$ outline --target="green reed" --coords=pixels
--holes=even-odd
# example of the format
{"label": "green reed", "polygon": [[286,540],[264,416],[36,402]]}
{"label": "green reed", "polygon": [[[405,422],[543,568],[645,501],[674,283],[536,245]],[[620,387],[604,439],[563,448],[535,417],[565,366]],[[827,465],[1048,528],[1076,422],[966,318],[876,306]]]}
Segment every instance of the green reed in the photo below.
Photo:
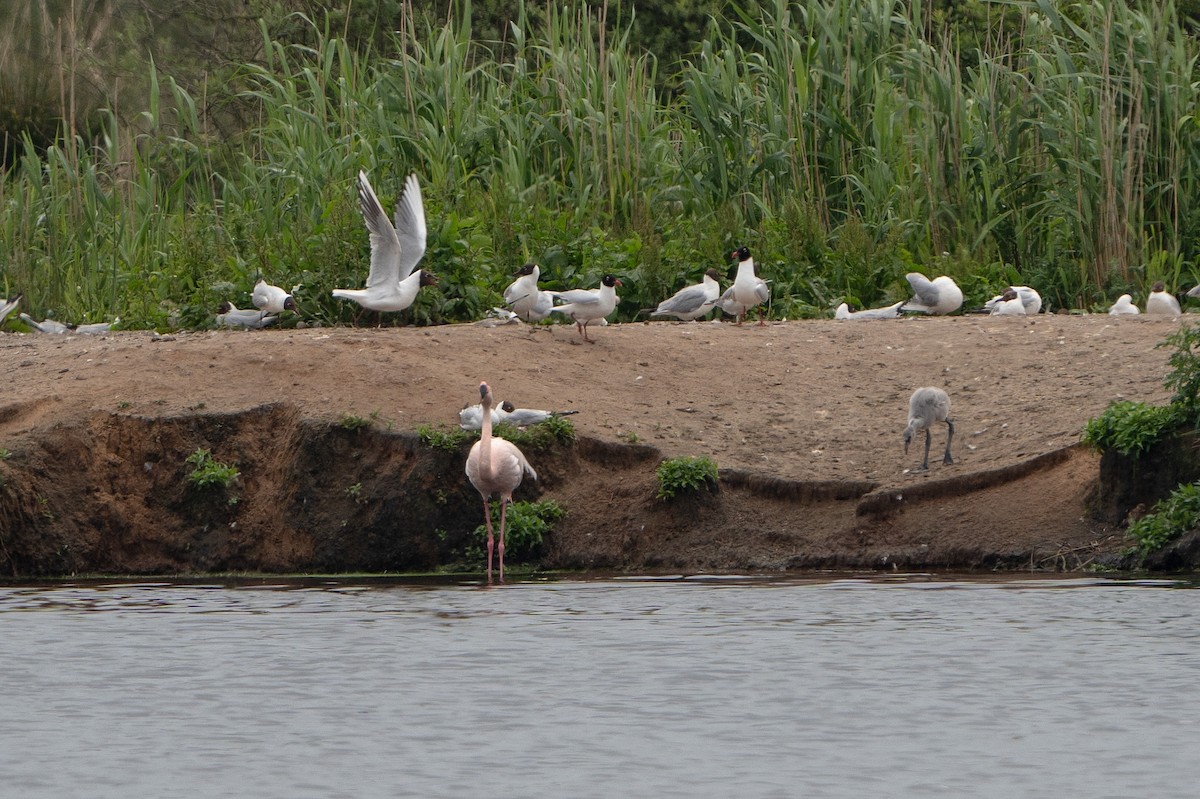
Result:
{"label": "green reed", "polygon": [[24,291],[29,312],[78,322],[121,316],[130,326],[205,325],[222,298],[243,306],[258,274],[295,290],[306,315],[327,322],[353,322],[359,311],[329,297],[331,288],[362,284],[369,251],[353,188],[358,169],[365,169],[389,207],[410,170],[421,176],[431,231],[426,265],[443,279],[399,319],[427,323],[477,318],[491,305],[522,261],[537,260],[550,287],[593,285],[608,271],[625,280],[619,317],[627,319],[713,266],[725,268],[724,252],[748,243],[773,289],[772,314],[790,317],[825,313],[844,298],[865,306],[902,297],[907,270],[952,273],[974,303],[1009,281],[1035,285],[1054,306],[1095,307],[1118,289],[1136,291],[1158,278],[1181,290],[1198,277],[1200,139],[1197,135],[1195,48],[1176,22],[1174,3],[1132,8],[1122,2],[1012,2],[1012,27],[999,29],[967,60],[936,34],[920,0],[778,0],[760,13],[715,20],[708,36],[682,64],[659,64],[606,22],[607,5],[551,6],[536,20],[522,10],[499,42],[473,40],[467,11],[420,34],[409,13],[387,57],[355,50],[314,20],[311,47],[263,40],[263,57],[211,91],[252,112],[252,123],[231,137],[216,136],[206,108],[159,68],[145,113],[128,122],[107,114],[97,138],[67,137],[43,152],[29,143],[0,181],[0,292]]}

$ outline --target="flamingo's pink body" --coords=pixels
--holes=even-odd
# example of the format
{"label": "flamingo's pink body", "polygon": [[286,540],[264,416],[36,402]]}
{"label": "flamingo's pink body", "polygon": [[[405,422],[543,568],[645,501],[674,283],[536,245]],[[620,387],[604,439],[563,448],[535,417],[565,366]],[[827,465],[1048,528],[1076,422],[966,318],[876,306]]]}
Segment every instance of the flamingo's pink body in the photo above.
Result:
{"label": "flamingo's pink body", "polygon": [[465,471],[470,481],[479,492],[483,500],[487,533],[487,582],[492,583],[492,564],[494,541],[490,512],[489,499],[492,494],[497,494],[501,502],[500,528],[498,552],[500,582],[504,581],[503,565],[504,561],[505,512],[515,490],[520,484],[525,474],[536,480],[537,474],[517,446],[503,438],[492,436],[491,410],[494,403],[490,387],[484,382],[479,385],[483,412],[480,440],[474,444],[468,456]]}

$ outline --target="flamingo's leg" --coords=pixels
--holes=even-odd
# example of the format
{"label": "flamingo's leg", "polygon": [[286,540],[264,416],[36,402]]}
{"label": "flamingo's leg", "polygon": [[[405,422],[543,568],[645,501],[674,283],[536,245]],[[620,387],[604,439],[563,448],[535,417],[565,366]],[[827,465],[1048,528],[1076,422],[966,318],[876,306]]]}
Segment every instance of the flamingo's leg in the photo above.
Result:
{"label": "flamingo's leg", "polygon": [[487,536],[486,542],[487,554],[487,580],[488,584],[492,584],[492,563],[494,542],[492,525],[490,515],[490,505],[486,497],[483,501],[484,505]]}

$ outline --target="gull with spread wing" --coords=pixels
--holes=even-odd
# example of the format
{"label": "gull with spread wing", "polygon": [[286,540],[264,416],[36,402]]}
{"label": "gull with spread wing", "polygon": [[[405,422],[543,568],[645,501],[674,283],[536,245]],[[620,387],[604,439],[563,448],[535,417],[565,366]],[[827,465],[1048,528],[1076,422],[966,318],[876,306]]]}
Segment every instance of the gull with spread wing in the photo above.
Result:
{"label": "gull with spread wing", "polygon": [[336,289],[331,293],[337,298],[353,300],[365,308],[379,312],[402,311],[412,305],[421,286],[437,285],[437,277],[426,270],[414,270],[425,253],[427,233],[422,197],[416,174],[409,175],[395,211],[395,226],[388,218],[365,173],[360,171],[358,177],[360,208],[370,235],[371,259],[366,288],[362,290]]}

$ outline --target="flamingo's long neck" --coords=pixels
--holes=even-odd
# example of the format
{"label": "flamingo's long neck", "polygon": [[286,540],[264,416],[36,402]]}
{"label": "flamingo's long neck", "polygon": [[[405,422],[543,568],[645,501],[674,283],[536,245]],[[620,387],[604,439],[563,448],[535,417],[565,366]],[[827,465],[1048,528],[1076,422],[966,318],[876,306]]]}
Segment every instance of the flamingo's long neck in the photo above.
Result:
{"label": "flamingo's long neck", "polygon": [[492,475],[492,420],[491,416],[492,404],[492,396],[490,390],[482,397],[482,412],[480,446],[479,452],[481,472],[486,475]]}

